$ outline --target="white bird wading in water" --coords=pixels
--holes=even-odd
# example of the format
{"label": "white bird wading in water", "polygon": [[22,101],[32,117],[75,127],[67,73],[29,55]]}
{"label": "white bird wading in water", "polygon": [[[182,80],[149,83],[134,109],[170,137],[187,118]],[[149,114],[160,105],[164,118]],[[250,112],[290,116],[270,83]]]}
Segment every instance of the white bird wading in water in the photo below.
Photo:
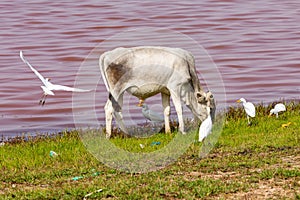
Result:
{"label": "white bird wading in water", "polygon": [[38,77],[42,82],[44,85],[41,86],[42,90],[43,88],[44,93],[40,101],[39,100],[39,104],[43,105],[45,104],[46,96],[49,95],[55,95],[53,91],[51,90],[59,90],[77,92],[87,92],[91,90],[87,90],[76,88],[74,88],[66,86],[54,84],[51,83],[49,78],[44,78],[36,69],[32,67],[30,63],[24,58],[23,53],[24,52],[20,51],[20,57],[25,64],[27,64],[30,68]]}
{"label": "white bird wading in water", "polygon": [[247,101],[243,98],[239,98],[241,99],[237,100],[238,104],[240,102],[242,102],[243,106],[247,116],[248,124],[248,125],[252,125],[251,124],[249,117],[253,117],[251,118],[255,117],[255,105],[254,107],[253,103],[249,102],[245,102]]}
{"label": "white bird wading in water", "polygon": [[276,118],[278,118],[278,114],[279,112],[283,112],[286,111],[286,108],[284,104],[280,103],[279,103],[275,105],[273,109],[270,110],[270,112],[269,116],[271,116],[273,114],[277,115],[276,116]]}

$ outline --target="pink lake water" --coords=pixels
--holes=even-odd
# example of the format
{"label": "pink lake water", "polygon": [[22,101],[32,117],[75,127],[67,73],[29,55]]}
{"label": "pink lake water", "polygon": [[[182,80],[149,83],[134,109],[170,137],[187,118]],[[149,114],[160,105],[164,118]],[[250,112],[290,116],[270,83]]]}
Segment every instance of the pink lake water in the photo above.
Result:
{"label": "pink lake water", "polygon": [[[1,47],[0,52],[1,59],[0,66],[0,135],[7,137],[19,135],[23,133],[39,133],[60,131],[75,128],[74,116],[80,115],[84,120],[77,122],[83,127],[92,127],[104,124],[103,107],[107,97],[107,93],[102,83],[98,66],[98,58],[100,54],[114,47],[122,46],[147,45],[151,44],[186,48],[197,54],[196,50],[187,43],[162,34],[161,38],[157,38],[159,28],[164,28],[186,36],[200,45],[206,50],[219,74],[213,73],[205,75],[208,70],[207,65],[201,65],[201,59],[196,56],[196,63],[201,83],[206,87],[218,76],[222,77],[222,82],[213,82],[209,88],[221,98],[220,91],[224,88],[226,92],[226,98],[219,99],[219,105],[224,106],[236,105],[235,100],[243,97],[254,103],[269,102],[276,101],[280,99],[299,99],[300,85],[300,2],[296,0],[279,1],[275,0],[269,0],[261,1],[255,0],[247,2],[238,0],[222,1],[218,0],[186,1],[170,1],[166,2],[150,1],[99,1],[94,0],[80,1],[76,0],[54,1],[13,1],[3,0],[0,4],[0,43]],[[25,57],[46,77],[50,77],[54,83],[72,86],[77,85],[78,72],[91,82],[79,86],[97,91],[74,96],[71,92],[56,92],[54,97],[49,97],[44,107],[37,105],[42,93],[41,82],[19,58],[19,50],[23,50]],[[128,109],[132,120],[145,121],[139,109],[135,107],[136,99],[127,96]],[[93,99],[93,105],[81,104],[76,104],[78,99]],[[80,70],[82,66],[92,66],[86,73]],[[89,115],[91,107],[95,110],[95,116]],[[158,104],[159,100],[154,98],[152,103]],[[138,37],[134,36],[134,30],[138,30]],[[113,36],[121,33],[122,39]],[[130,35],[122,34],[129,30]],[[90,123],[97,118],[97,123]],[[106,40],[114,42],[107,44]],[[147,30],[154,30],[155,34]],[[89,85],[92,81],[96,85]]]}

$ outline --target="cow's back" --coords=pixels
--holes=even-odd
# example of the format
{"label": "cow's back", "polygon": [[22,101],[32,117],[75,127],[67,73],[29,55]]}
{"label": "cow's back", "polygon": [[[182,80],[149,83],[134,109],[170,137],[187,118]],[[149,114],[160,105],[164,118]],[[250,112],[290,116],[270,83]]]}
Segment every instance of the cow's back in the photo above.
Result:
{"label": "cow's back", "polygon": [[[181,81],[192,80],[193,88],[197,90],[201,87],[195,70],[194,61],[192,54],[185,50],[178,48],[161,47],[141,46],[143,47],[123,48],[117,48],[111,51],[106,52],[102,54],[99,61],[101,72],[107,88],[109,91],[117,85],[115,84],[127,84],[126,88],[132,84],[136,85],[157,82],[160,84],[166,84],[166,81],[172,79],[172,75],[178,75],[174,78],[183,80]],[[133,79],[134,83],[130,83],[131,79]]]}

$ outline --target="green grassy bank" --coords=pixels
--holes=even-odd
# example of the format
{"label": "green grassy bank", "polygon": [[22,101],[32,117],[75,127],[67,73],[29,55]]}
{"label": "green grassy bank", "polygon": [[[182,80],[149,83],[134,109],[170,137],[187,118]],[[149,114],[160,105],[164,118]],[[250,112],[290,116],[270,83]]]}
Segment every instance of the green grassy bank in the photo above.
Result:
{"label": "green grassy bank", "polygon": [[[100,162],[91,154],[87,150],[81,140],[77,131],[63,133],[52,138],[33,138],[28,142],[18,141],[7,143],[0,147],[0,199],[106,199],[221,199],[300,199],[300,104],[294,102],[287,104],[287,111],[277,118],[267,116],[271,106],[257,106],[257,116],[254,120],[252,126],[247,126],[245,114],[241,108],[231,108],[227,111],[221,135],[211,152],[205,158],[199,158],[199,153],[202,143],[192,143],[184,154],[171,164],[159,170],[146,173],[130,173],[117,170],[106,166]],[[150,138],[141,139],[131,138],[111,138],[112,143],[129,152],[153,152],[161,148],[174,138],[176,133],[171,134],[156,134]],[[50,156],[50,151],[55,151],[59,156]],[[151,145],[153,141],[159,141],[160,145]],[[289,122],[289,126],[281,127]]]}

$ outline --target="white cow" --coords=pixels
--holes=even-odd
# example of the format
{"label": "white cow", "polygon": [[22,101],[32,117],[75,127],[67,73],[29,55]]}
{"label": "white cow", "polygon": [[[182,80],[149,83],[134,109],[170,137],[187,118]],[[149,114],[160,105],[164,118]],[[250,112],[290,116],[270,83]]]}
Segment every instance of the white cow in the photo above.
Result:
{"label": "white cow", "polygon": [[117,48],[111,51],[106,52],[101,55],[99,61],[100,68],[103,80],[109,93],[109,97],[105,106],[106,124],[106,135],[108,139],[111,135],[112,125],[112,117],[115,117],[123,131],[127,133],[122,117],[122,113],[123,95],[125,91],[139,98],[141,103],[147,98],[157,94],[161,92],[162,98],[162,103],[164,111],[165,133],[170,132],[169,116],[170,114],[170,95],[178,116],[179,128],[180,132],[185,133],[181,102],[183,101],[192,112],[196,118],[202,121],[207,117],[206,106],[208,100],[213,110],[215,105],[213,98],[210,92],[206,94],[202,89],[198,78],[196,72],[193,55],[187,51],[179,48],[174,48],[150,46],[140,46],[142,47],[124,48]]}

